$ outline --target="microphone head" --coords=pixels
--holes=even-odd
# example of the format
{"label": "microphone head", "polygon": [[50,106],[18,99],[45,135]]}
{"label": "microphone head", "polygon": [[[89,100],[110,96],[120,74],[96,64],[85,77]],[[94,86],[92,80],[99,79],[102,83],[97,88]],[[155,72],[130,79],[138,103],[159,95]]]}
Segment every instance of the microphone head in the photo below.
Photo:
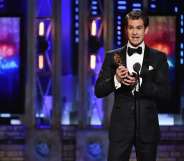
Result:
{"label": "microphone head", "polygon": [[139,64],[138,62],[134,64],[133,67],[134,71],[138,74],[140,70],[141,67],[140,62]]}

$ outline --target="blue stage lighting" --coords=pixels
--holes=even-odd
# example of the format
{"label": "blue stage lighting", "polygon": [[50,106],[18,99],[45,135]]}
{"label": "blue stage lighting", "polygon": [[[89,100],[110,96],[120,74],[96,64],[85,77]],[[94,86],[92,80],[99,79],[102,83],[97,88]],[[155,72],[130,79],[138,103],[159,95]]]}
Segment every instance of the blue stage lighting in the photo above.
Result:
{"label": "blue stage lighting", "polygon": [[9,113],[1,113],[0,116],[2,118],[10,118],[11,116],[11,114]]}
{"label": "blue stage lighting", "polygon": [[79,5],[79,0],[75,0],[75,4]]}
{"label": "blue stage lighting", "polygon": [[76,14],[77,13],[79,12],[79,8],[77,6],[75,9]]}
{"label": "blue stage lighting", "polygon": [[120,0],[118,1],[117,2],[117,9],[119,10],[123,10],[123,11],[127,10],[127,2],[124,0]]}
{"label": "blue stage lighting", "polygon": [[184,44],[182,43],[180,43],[180,49],[184,49]]}
{"label": "blue stage lighting", "polygon": [[75,37],[75,43],[78,43],[79,41],[79,37]]}
{"label": "blue stage lighting", "polygon": [[117,25],[117,30],[121,30],[121,26]]}
{"label": "blue stage lighting", "polygon": [[183,51],[180,51],[180,56],[183,57]]}
{"label": "blue stage lighting", "polygon": [[97,3],[99,2],[95,1],[90,2],[93,4],[91,5],[97,5]]}
{"label": "blue stage lighting", "polygon": [[121,40],[121,36],[117,36],[117,39],[120,40]]}
{"label": "blue stage lighting", "polygon": [[92,11],[92,15],[96,16],[97,15],[97,11]]}
{"label": "blue stage lighting", "polygon": [[125,1],[120,0],[116,3],[118,3],[118,5],[126,5],[128,3]]}
{"label": "blue stage lighting", "polygon": [[119,25],[123,24],[121,22],[121,21],[118,20],[117,23]]}
{"label": "blue stage lighting", "polygon": [[4,9],[5,6],[4,1],[5,0],[0,0],[0,10]]}
{"label": "blue stage lighting", "polygon": [[174,8],[174,12],[177,13],[178,11],[178,6],[175,6]]}
{"label": "blue stage lighting", "polygon": [[181,19],[180,24],[182,27],[184,23]]}
{"label": "blue stage lighting", "polygon": [[91,0],[91,13],[93,16],[97,16],[98,14],[98,1],[97,0],[93,0],[92,2]]}
{"label": "blue stage lighting", "polygon": [[75,35],[79,35],[79,30],[75,30]]}
{"label": "blue stage lighting", "polygon": [[121,20],[122,19],[121,16],[117,16],[117,20]]}
{"label": "blue stage lighting", "polygon": [[78,28],[79,26],[79,22],[75,22],[75,27]]}
{"label": "blue stage lighting", "polygon": [[132,6],[134,8],[141,8],[142,7],[141,3],[133,3]]}
{"label": "blue stage lighting", "polygon": [[1,61],[0,59],[0,73],[4,72],[8,70],[18,69],[18,67],[19,67],[17,62],[15,60],[9,61]]}
{"label": "blue stage lighting", "polygon": [[122,34],[121,31],[117,31],[117,35],[121,35]]}
{"label": "blue stage lighting", "polygon": [[98,9],[97,6],[91,6],[92,11],[93,10],[97,10]]}
{"label": "blue stage lighting", "polygon": [[180,33],[183,34],[184,32],[183,26],[181,29],[180,27]]}
{"label": "blue stage lighting", "polygon": [[118,6],[118,8],[117,6],[118,10],[126,10],[128,8],[125,6]]}
{"label": "blue stage lighting", "polygon": [[74,31],[75,35],[75,39],[74,39],[76,44],[77,43],[79,42],[79,0],[75,0],[75,20],[74,18],[75,23],[75,27]]}
{"label": "blue stage lighting", "polygon": [[117,45],[120,46],[121,45],[121,41],[117,41]]}
{"label": "blue stage lighting", "polygon": [[75,15],[75,20],[79,20],[79,15]]}
{"label": "blue stage lighting", "polygon": [[183,66],[184,61],[182,57],[180,60],[180,64],[182,64]]}
{"label": "blue stage lighting", "polygon": [[156,4],[152,4],[154,3],[150,4],[150,8],[152,9],[156,9],[157,5],[156,7]]}

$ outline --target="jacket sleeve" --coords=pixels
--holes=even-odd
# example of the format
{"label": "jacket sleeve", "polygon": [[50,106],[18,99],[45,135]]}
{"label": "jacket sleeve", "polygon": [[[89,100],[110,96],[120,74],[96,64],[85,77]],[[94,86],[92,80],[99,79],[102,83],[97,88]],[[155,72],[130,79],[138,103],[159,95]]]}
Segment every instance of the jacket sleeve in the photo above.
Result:
{"label": "jacket sleeve", "polygon": [[170,96],[169,82],[168,71],[168,67],[167,58],[165,54],[162,54],[162,55],[159,61],[158,65],[155,70],[151,71],[149,71],[144,75],[142,77],[143,82],[142,83],[140,90],[140,96],[154,98],[160,100],[168,100]]}
{"label": "jacket sleeve", "polygon": [[105,57],[105,59],[100,72],[97,79],[95,86],[95,95],[100,98],[103,97],[107,96],[108,95],[115,90],[114,83],[114,76],[115,72],[113,67],[113,63],[112,54],[107,53]]}

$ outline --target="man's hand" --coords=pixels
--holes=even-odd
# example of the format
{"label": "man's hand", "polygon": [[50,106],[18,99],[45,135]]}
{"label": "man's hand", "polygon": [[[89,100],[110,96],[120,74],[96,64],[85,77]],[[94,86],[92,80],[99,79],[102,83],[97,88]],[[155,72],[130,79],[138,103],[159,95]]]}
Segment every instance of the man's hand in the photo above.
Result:
{"label": "man's hand", "polygon": [[122,83],[122,80],[126,78],[128,75],[128,70],[125,66],[121,65],[117,67],[116,72],[116,77],[119,83]]}
{"label": "man's hand", "polygon": [[123,79],[122,79],[121,83],[128,86],[135,86],[137,83],[137,76],[130,74],[129,74]]}

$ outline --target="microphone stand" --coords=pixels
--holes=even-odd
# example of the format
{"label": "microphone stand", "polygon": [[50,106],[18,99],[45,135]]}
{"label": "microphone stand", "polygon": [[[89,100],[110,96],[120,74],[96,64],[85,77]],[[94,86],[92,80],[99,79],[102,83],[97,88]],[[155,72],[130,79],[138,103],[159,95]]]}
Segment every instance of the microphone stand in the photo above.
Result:
{"label": "microphone stand", "polygon": [[135,88],[135,112],[136,118],[135,116],[136,122],[136,130],[139,135],[140,130],[139,132],[140,128],[140,102],[139,97],[140,83],[140,79],[139,72],[137,72],[137,77],[138,81],[137,79],[137,83],[136,87],[138,84],[138,90],[137,92]]}
{"label": "microphone stand", "polygon": [[[140,132],[140,102],[139,98],[140,82],[140,77],[139,73],[140,69],[140,65],[139,63],[135,63],[133,67],[133,68],[137,75],[136,74],[137,79],[137,83],[135,87],[134,96],[134,104],[135,110],[134,108],[135,115],[134,113],[135,117],[135,139],[137,138],[137,134],[138,136]],[[137,87],[138,85],[138,89],[137,91]]]}
{"label": "microphone stand", "polygon": [[[135,87],[134,96],[134,106],[135,110],[134,108],[135,123],[135,140],[136,140],[140,133],[140,104],[139,97],[139,93],[138,93],[140,89],[140,83],[139,74],[137,71],[137,83]],[[138,86],[138,92],[137,89],[137,84]]]}

